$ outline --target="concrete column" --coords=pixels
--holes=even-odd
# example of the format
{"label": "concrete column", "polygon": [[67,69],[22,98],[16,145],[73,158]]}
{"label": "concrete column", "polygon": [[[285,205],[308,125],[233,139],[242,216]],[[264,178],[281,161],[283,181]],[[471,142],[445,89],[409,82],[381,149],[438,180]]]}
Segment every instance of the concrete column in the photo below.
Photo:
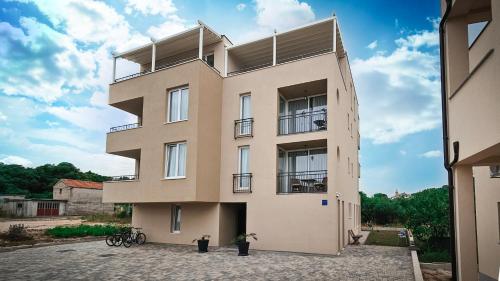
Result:
{"label": "concrete column", "polygon": [[337,27],[337,20],[335,17],[333,20],[333,37],[332,48],[333,52],[336,52],[337,38],[337,31],[336,33]]}
{"label": "concrete column", "polygon": [[228,53],[227,46],[225,46],[224,51],[224,77],[227,77],[228,69]]}
{"label": "concrete column", "polygon": [[154,41],[153,40],[152,49],[152,59],[151,68],[151,72],[155,72],[155,68],[156,56],[156,45]]}
{"label": "concrete column", "polygon": [[116,80],[116,58],[117,57],[113,56],[113,62],[112,77],[112,82],[113,84]]}
{"label": "concrete column", "polygon": [[202,26],[200,26],[199,35],[199,59],[203,59],[203,31],[204,27]]}
{"label": "concrete column", "polygon": [[476,231],[475,209],[472,166],[456,166],[453,170],[455,186],[455,194],[454,198],[455,204],[456,252],[457,260],[457,272],[461,281],[478,280],[477,248]]}
{"label": "concrete column", "polygon": [[276,55],[277,57],[276,48],[276,30],[274,30],[273,41],[273,64],[271,65],[275,66],[276,64]]}

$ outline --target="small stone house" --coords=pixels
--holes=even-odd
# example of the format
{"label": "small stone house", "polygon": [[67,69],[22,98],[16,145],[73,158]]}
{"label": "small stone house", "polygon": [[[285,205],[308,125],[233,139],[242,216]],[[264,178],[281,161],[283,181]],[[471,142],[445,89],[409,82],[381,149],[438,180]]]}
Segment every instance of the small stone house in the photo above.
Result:
{"label": "small stone house", "polygon": [[72,179],[60,179],[53,187],[53,200],[64,200],[67,202],[66,207],[66,215],[81,215],[101,213],[114,213],[114,203],[102,203],[103,184],[98,182],[74,180]]}

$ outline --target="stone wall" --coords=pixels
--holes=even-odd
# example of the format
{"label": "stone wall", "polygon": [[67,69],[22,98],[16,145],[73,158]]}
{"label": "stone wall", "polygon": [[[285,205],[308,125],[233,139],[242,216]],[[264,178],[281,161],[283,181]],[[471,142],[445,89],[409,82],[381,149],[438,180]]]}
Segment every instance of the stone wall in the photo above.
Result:
{"label": "stone wall", "polygon": [[68,201],[66,208],[66,215],[84,215],[101,213],[105,213],[112,214],[114,211],[114,204],[110,203],[90,202],[76,202]]}

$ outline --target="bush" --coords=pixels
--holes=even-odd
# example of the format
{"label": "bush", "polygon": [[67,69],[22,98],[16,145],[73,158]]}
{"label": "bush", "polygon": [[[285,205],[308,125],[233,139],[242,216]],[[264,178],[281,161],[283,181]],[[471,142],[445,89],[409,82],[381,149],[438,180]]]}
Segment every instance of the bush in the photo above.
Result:
{"label": "bush", "polygon": [[47,230],[46,233],[52,237],[61,238],[75,237],[92,236],[102,236],[111,235],[120,232],[125,228],[117,226],[108,224],[109,225],[84,225],[82,224],[78,226],[58,226]]}
{"label": "bush", "polygon": [[9,228],[8,232],[2,235],[2,239],[3,238],[10,241],[24,241],[31,240],[34,238],[30,235],[29,235],[24,225],[22,224],[13,224],[15,225],[10,225]]}
{"label": "bush", "polygon": [[450,262],[451,260],[450,256],[448,252],[449,251],[435,251],[429,250],[418,254],[420,255],[419,256],[419,261],[422,262],[428,263],[435,262]]}

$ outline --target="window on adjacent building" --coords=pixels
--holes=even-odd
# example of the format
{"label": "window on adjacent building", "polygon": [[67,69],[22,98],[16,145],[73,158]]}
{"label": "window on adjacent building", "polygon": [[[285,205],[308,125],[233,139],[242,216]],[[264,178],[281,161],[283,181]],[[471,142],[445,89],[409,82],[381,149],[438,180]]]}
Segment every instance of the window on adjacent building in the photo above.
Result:
{"label": "window on adjacent building", "polygon": [[169,91],[168,104],[168,122],[176,122],[186,120],[188,119],[188,103],[189,89],[186,87],[180,88]]}
{"label": "window on adjacent building", "polygon": [[173,205],[171,209],[171,231],[172,233],[176,233],[180,232],[181,224],[181,206],[177,205]]}
{"label": "window on adjacent building", "polygon": [[165,149],[166,157],[165,178],[180,178],[185,177],[186,173],[186,143],[176,143],[172,144],[167,144]]}

